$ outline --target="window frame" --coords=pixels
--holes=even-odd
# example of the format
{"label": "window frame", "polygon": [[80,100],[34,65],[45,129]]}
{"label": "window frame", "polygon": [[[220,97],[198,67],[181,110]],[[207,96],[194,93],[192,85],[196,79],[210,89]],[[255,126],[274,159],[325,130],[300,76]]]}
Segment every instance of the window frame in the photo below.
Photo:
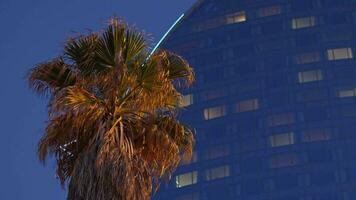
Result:
{"label": "window frame", "polygon": [[[189,172],[176,175],[175,180],[175,184],[176,188],[181,188],[196,184],[198,181],[198,171],[193,171]],[[190,183],[187,183],[183,184],[179,182],[183,180],[179,180],[186,177],[183,176],[189,176],[190,174],[191,178],[190,176],[191,180]]]}

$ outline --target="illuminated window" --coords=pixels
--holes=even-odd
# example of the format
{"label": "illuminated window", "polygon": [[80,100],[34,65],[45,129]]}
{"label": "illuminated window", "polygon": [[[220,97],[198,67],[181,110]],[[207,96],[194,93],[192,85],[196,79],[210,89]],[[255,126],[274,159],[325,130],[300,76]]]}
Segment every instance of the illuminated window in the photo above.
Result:
{"label": "illuminated window", "polygon": [[183,95],[181,105],[181,107],[185,107],[189,106],[193,104],[193,94],[186,94],[188,95]]}
{"label": "illuminated window", "polygon": [[219,17],[207,20],[193,26],[193,31],[195,31],[197,32],[206,30],[216,28],[223,25],[228,24],[240,23],[246,21],[246,15],[244,11],[240,11],[235,13],[227,15],[223,17]]}
{"label": "illuminated window", "polygon": [[198,155],[196,151],[193,151],[193,152],[192,156],[190,160],[186,160],[182,159],[180,163],[180,165],[185,165],[197,162],[198,158]]}
{"label": "illuminated window", "polygon": [[282,113],[284,114],[279,114],[273,115],[268,117],[268,125],[271,126],[277,126],[290,124],[294,123],[294,115],[291,113]]}
{"label": "illuminated window", "polygon": [[245,112],[257,110],[259,108],[259,104],[258,99],[251,99],[249,100],[242,101],[238,103],[237,103],[236,107],[236,111],[240,113],[241,112]]}
{"label": "illuminated window", "polygon": [[176,176],[176,187],[179,188],[195,184],[197,183],[197,173],[198,175],[197,171],[192,171],[194,172],[184,173],[186,174],[181,174]]}
{"label": "illuminated window", "polygon": [[239,11],[241,12],[237,12],[233,14],[230,14],[226,16],[226,24],[230,24],[239,23],[246,21],[246,16],[245,11]]}
{"label": "illuminated window", "polygon": [[258,11],[258,16],[261,17],[265,17],[270,16],[277,15],[281,13],[281,9],[280,5],[272,5],[274,6],[263,7],[265,8],[260,8]]}
{"label": "illuminated window", "polygon": [[299,72],[298,75],[299,83],[305,83],[317,81],[323,80],[322,71],[320,70],[313,70],[309,71]]}
{"label": "illuminated window", "polygon": [[305,53],[299,54],[295,56],[295,63],[298,64],[304,64],[318,62],[320,60],[320,56],[319,52],[309,52]]}
{"label": "illuminated window", "polygon": [[350,48],[338,48],[336,49],[328,49],[327,52],[328,56],[328,60],[337,60],[348,59],[352,59],[353,57],[352,49]]}
{"label": "illuminated window", "polygon": [[292,132],[288,133],[287,133],[275,135],[270,136],[270,143],[271,147],[278,147],[283,146],[290,145],[294,144],[294,133]]}
{"label": "illuminated window", "polygon": [[194,193],[190,194],[187,194],[180,196],[174,199],[177,200],[199,200],[199,193]]}
{"label": "illuminated window", "polygon": [[311,129],[303,132],[303,142],[311,142],[320,141],[329,140],[330,138],[330,131],[325,129]]}
{"label": "illuminated window", "polygon": [[206,170],[206,179],[207,181],[223,178],[230,176],[230,166],[228,165],[224,165],[226,166],[223,166]]}
{"label": "illuminated window", "polygon": [[356,95],[356,88],[352,88],[352,89],[339,90],[338,96],[341,98],[350,97],[355,97]]}
{"label": "illuminated window", "polygon": [[314,16],[309,16],[311,17],[306,17],[296,18],[292,19],[292,29],[299,29],[303,28],[312,27],[316,25],[316,20]]}
{"label": "illuminated window", "polygon": [[288,167],[297,165],[298,160],[297,159],[297,155],[293,154],[289,154],[287,155],[281,155],[275,156],[270,159],[270,167],[273,168],[277,168]]}
{"label": "illuminated window", "polygon": [[228,146],[222,145],[218,146],[210,147],[210,148],[206,150],[205,155],[205,159],[213,159],[226,156],[229,155],[230,152]]}
{"label": "illuminated window", "polygon": [[207,120],[208,120],[224,116],[226,115],[226,107],[224,106],[219,106],[215,107],[209,108],[204,109],[204,119]]}

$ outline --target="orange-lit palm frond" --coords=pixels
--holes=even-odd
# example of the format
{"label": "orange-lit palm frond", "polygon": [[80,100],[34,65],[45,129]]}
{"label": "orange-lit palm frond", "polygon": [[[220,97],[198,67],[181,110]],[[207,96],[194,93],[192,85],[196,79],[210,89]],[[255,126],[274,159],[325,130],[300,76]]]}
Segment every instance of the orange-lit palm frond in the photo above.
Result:
{"label": "orange-lit palm frond", "polygon": [[166,51],[159,51],[148,58],[149,53],[147,44],[144,35],[121,21],[113,19],[105,30],[98,33],[92,33],[68,40],[63,55],[59,58],[47,63],[41,64],[30,72],[29,78],[30,86],[39,92],[52,91],[49,103],[49,118],[44,135],[40,142],[38,152],[39,158],[42,162],[51,154],[57,161],[57,174],[62,184],[68,183],[68,200],[142,200],[149,199],[153,189],[157,190],[160,179],[170,177],[180,161],[182,155],[189,157],[192,153],[194,139],[192,130],[178,122],[176,118],[182,95],[176,89],[180,86],[190,86],[194,78],[193,71],[187,62],[179,56]]}
{"label": "orange-lit palm frond", "polygon": [[39,64],[34,68],[30,72],[28,76],[29,86],[36,92],[41,95],[45,95],[49,93],[49,94],[55,91],[75,84],[77,74],[74,70],[70,68],[70,65],[66,64],[63,59],[60,57],[44,63]]}

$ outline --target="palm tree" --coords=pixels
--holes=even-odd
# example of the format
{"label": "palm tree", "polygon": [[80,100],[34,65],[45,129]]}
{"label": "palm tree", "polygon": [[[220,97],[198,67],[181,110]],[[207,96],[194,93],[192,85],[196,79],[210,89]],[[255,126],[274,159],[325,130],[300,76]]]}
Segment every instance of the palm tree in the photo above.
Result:
{"label": "palm tree", "polygon": [[177,120],[177,114],[182,97],[178,90],[190,86],[194,79],[192,68],[183,58],[170,52],[161,50],[155,52],[151,55],[144,35],[118,19],[112,19],[108,25],[103,31],[96,33],[90,33],[69,39],[65,45],[63,53],[55,59],[39,64],[32,69],[28,76],[29,85],[38,95],[48,97],[48,122],[46,126],[45,133],[38,146],[38,152],[39,160],[45,162],[48,157],[53,156],[56,160],[57,169],[56,173],[62,185],[68,187],[68,200],[144,200],[150,198],[152,191],[156,191],[159,185],[159,181],[170,177],[182,158],[187,158],[191,156],[194,139],[192,130]]}

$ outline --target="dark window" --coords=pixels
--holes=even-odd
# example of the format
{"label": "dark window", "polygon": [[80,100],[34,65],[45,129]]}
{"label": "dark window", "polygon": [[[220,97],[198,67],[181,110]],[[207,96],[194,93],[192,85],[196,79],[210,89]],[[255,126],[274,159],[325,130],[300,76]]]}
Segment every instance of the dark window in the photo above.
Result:
{"label": "dark window", "polygon": [[263,60],[264,66],[266,72],[273,72],[278,70],[279,71],[287,68],[286,55],[276,54],[278,55],[272,55],[267,57]]}
{"label": "dark window", "polygon": [[324,40],[327,42],[340,41],[347,40],[351,40],[352,38],[352,31],[348,30],[334,30],[327,32],[323,33]]}
{"label": "dark window", "polygon": [[268,126],[278,126],[290,124],[294,123],[294,117],[293,113],[280,113],[282,114],[278,114],[272,115],[267,118]]}
{"label": "dark window", "polygon": [[320,38],[316,35],[318,34],[311,33],[313,34],[309,34],[309,33],[307,34],[303,34],[297,35],[295,39],[296,43],[297,48],[298,47],[301,47],[317,45],[318,43],[318,38]]}
{"label": "dark window", "polygon": [[311,142],[322,141],[329,140],[331,136],[330,131],[331,130],[326,129],[322,129],[316,128],[318,129],[313,129],[305,130],[303,133],[303,142]]}
{"label": "dark window", "polygon": [[328,113],[326,109],[327,108],[320,108],[316,109],[308,110],[304,111],[303,116],[304,116],[304,120],[308,122],[309,121],[315,121],[328,119]]}
{"label": "dark window", "polygon": [[288,77],[285,73],[281,72],[277,72],[271,76],[267,76],[266,79],[266,86],[269,88],[274,88],[286,86],[288,83]]}
{"label": "dark window", "polygon": [[323,5],[328,6],[342,6],[347,5],[348,0],[322,0]]}
{"label": "dark window", "polygon": [[261,180],[247,180],[249,181],[244,181],[242,185],[242,190],[243,194],[247,195],[258,194],[262,193],[264,189],[263,186],[263,184]]}
{"label": "dark window", "polygon": [[278,33],[278,34],[282,32],[283,30],[283,22],[281,21],[269,21],[271,22],[261,23],[260,27],[261,29],[261,33],[264,35],[274,34]]}
{"label": "dark window", "polygon": [[307,102],[313,101],[317,101],[325,99],[328,97],[328,94],[326,89],[313,89],[309,90],[306,90],[300,93],[298,93],[298,101]]}
{"label": "dark window", "polygon": [[310,178],[311,180],[311,184],[314,185],[323,185],[333,183],[335,178],[334,177],[334,173],[332,172],[323,172],[317,171],[319,172],[312,173]]}
{"label": "dark window", "polygon": [[254,62],[250,61],[240,61],[238,64],[238,66],[236,70],[235,68],[235,73],[240,77],[244,77],[250,75],[252,75],[256,73],[256,67]]}
{"label": "dark window", "polygon": [[253,46],[251,45],[247,45],[247,44],[245,45],[241,45],[236,47],[233,51],[234,51],[234,55],[237,57],[241,57],[250,56],[254,51]]}
{"label": "dark window", "polygon": [[293,11],[303,11],[313,9],[317,7],[317,1],[313,0],[295,0],[291,2],[291,7]]}
{"label": "dark window", "polygon": [[332,161],[332,155],[329,149],[324,148],[322,149],[314,149],[309,151],[308,154],[308,159],[310,163],[321,163],[328,162]]}
{"label": "dark window", "polygon": [[286,154],[284,155],[280,155],[274,156],[270,158],[270,167],[273,168],[280,168],[294,166],[298,164],[298,158],[296,154]]}
{"label": "dark window", "polygon": [[277,176],[274,180],[275,180],[275,187],[279,190],[284,190],[293,188],[298,186],[298,179],[297,175],[292,174],[288,174],[288,175],[281,176]]}
{"label": "dark window", "polygon": [[348,15],[344,13],[332,13],[334,14],[329,14],[325,16],[324,17],[325,23],[328,24],[332,25],[339,24],[343,24],[347,23],[348,19]]}
{"label": "dark window", "polygon": [[241,161],[241,168],[242,172],[246,172],[248,173],[260,171],[262,168],[262,160],[260,158],[254,157],[249,157],[251,158],[246,158],[242,160]]}

